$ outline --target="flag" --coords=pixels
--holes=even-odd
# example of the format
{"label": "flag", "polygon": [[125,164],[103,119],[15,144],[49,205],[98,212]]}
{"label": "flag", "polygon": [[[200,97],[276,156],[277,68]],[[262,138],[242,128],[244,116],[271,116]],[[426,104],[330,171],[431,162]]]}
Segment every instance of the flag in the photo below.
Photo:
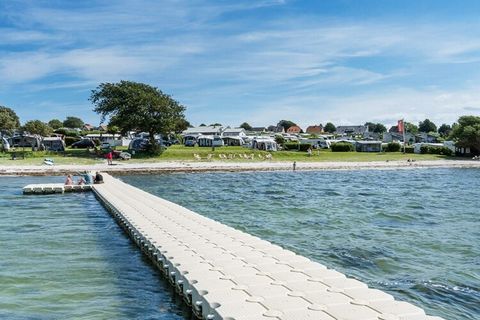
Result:
{"label": "flag", "polygon": [[398,120],[398,125],[397,123],[398,128],[398,132],[404,132],[404,120],[402,119],[400,120]]}

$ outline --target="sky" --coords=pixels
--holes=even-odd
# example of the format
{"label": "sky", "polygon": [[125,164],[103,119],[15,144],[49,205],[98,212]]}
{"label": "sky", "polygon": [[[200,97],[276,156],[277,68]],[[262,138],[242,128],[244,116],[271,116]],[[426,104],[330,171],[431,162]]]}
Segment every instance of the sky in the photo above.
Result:
{"label": "sky", "polygon": [[89,99],[92,90],[102,83],[129,80],[150,84],[169,94],[186,107],[186,117],[193,125],[216,123],[237,126],[246,121],[254,126],[269,126],[283,119],[291,120],[302,126],[331,122],[337,125],[363,124],[368,121],[394,125],[399,118],[415,123],[428,118],[438,124],[451,124],[462,115],[480,115],[480,1],[420,0],[321,0],[311,1],[289,0],[165,0],[94,0],[72,1],[50,0],[0,0],[0,105],[15,109],[22,122],[35,119],[46,121],[55,118],[63,120],[67,116],[77,116],[94,125],[99,123],[100,117],[92,111],[93,107]]}

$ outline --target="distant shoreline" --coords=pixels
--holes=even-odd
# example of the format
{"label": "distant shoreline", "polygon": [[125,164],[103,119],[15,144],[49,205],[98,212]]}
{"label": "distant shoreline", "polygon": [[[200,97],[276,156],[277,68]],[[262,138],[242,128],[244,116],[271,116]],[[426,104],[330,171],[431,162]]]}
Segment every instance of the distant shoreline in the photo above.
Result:
{"label": "distant shoreline", "polygon": [[[38,165],[0,166],[0,176],[48,176],[63,175],[88,170],[106,172],[116,175],[141,174],[180,173],[209,172],[238,172],[261,171],[293,171],[293,162],[227,162],[214,161],[210,162],[178,161],[171,161],[167,162],[145,163],[137,163],[119,162],[111,167],[106,164],[84,165],[56,165],[52,166]],[[390,161],[352,162],[296,162],[296,171],[346,170],[390,169],[413,168],[480,168],[480,161],[470,160],[426,160],[413,162],[401,161]]]}

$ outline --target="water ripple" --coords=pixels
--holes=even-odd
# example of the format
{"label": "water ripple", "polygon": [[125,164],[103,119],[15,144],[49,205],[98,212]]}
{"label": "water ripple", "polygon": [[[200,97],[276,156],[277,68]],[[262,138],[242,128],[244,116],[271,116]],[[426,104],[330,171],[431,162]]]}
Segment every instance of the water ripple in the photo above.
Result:
{"label": "water ripple", "polygon": [[480,277],[478,272],[480,264],[480,220],[478,216],[480,181],[480,171],[475,169],[415,169],[411,170],[398,170],[242,173],[213,173],[148,176],[126,176],[121,178],[139,187],[229,225],[271,241],[362,280],[372,286],[386,291],[403,300],[409,301],[424,308],[429,314],[441,316],[447,319],[480,319],[479,297]]}

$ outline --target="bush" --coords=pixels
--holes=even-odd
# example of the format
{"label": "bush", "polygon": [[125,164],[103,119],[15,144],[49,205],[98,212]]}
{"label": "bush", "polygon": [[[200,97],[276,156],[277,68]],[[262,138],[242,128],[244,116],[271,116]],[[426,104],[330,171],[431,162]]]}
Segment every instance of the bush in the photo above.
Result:
{"label": "bush", "polygon": [[275,138],[275,142],[280,145],[284,144],[285,142],[285,138],[281,135],[276,135]]}
{"label": "bush", "polygon": [[442,146],[434,146],[422,145],[420,149],[420,153],[425,154],[436,154],[450,156],[453,154],[452,150],[446,147]]}
{"label": "bush", "polygon": [[312,148],[312,144],[308,143],[304,143],[300,144],[296,143],[285,143],[283,146],[285,150],[296,151],[301,151],[305,152],[310,148]]}
{"label": "bush", "polygon": [[299,149],[299,145],[298,143],[294,143],[288,142],[290,143],[285,143],[283,146],[285,150],[297,150]]}
{"label": "bush", "polygon": [[405,153],[409,153],[413,154],[414,152],[414,147],[412,146],[406,146],[405,149]]}
{"label": "bush", "polygon": [[67,130],[62,128],[54,131],[54,133],[61,134],[67,136],[74,137],[78,137],[80,136],[78,132],[73,130]]}
{"label": "bush", "polygon": [[308,143],[303,143],[301,144],[300,145],[300,151],[306,152],[310,147],[310,149],[312,148],[312,144]]}
{"label": "bush", "polygon": [[388,152],[399,152],[401,148],[401,145],[399,143],[395,142],[391,142],[387,144],[385,151]]}
{"label": "bush", "polygon": [[150,155],[157,156],[161,155],[166,148],[163,147],[158,144],[151,144],[149,143],[147,147],[146,153]]}
{"label": "bush", "polygon": [[75,142],[80,141],[80,139],[76,137],[66,136],[65,138],[65,142],[66,146],[70,146]]}
{"label": "bush", "polygon": [[337,142],[339,143],[335,143],[331,144],[331,148],[332,152],[347,152],[354,151],[354,148],[352,144],[351,143],[343,142]]}

